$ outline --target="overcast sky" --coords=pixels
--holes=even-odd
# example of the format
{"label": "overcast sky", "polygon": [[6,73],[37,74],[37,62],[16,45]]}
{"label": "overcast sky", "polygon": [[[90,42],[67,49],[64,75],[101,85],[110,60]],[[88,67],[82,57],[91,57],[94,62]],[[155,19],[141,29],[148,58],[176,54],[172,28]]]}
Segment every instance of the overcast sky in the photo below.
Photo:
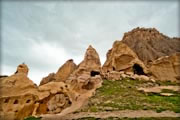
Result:
{"label": "overcast sky", "polygon": [[67,60],[73,58],[76,64],[82,61],[87,47],[91,44],[98,52],[102,63],[103,64],[105,60],[107,51],[111,48],[114,41],[122,39],[124,33],[129,31],[136,27],[155,27],[161,32],[171,37],[175,37],[179,36],[179,29],[178,3],[176,0],[162,1],[145,1],[147,2],[140,1],[130,2],[132,1],[124,2],[120,1],[104,2],[97,1],[85,2],[65,2],[56,0],[43,2],[43,1],[33,1],[25,2],[19,1],[13,2],[3,1],[1,8],[2,13],[1,24],[1,32],[2,38],[1,42],[2,46],[1,51],[1,74],[6,75],[10,75],[14,73],[18,64],[24,62],[28,65],[30,70],[28,75],[35,83],[39,84],[40,80],[52,72],[56,72],[61,65]]}

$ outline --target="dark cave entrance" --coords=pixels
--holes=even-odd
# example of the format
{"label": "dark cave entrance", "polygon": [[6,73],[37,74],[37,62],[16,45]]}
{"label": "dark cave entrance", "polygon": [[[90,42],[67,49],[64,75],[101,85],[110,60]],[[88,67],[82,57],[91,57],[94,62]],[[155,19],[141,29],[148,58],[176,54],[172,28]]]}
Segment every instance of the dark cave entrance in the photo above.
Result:
{"label": "dark cave entrance", "polygon": [[146,75],[144,72],[142,67],[138,64],[134,64],[133,66],[133,70],[134,74],[142,75]]}
{"label": "dark cave entrance", "polygon": [[96,71],[91,71],[91,74],[90,72],[91,77],[93,77],[100,74],[100,72]]}
{"label": "dark cave entrance", "polygon": [[115,71],[115,67],[113,67],[113,71]]}

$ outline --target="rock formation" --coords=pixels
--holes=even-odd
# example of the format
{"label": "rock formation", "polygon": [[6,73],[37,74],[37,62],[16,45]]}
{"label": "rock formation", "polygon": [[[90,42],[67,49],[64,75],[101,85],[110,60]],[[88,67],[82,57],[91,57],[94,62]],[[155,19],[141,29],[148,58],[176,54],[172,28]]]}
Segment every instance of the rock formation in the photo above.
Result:
{"label": "rock formation", "polygon": [[[30,115],[34,114],[56,113],[57,111],[61,111],[70,105],[71,102],[69,97],[72,93],[68,91],[67,85],[64,84],[66,83],[59,82],[57,83],[53,82],[49,84],[44,84],[47,86],[43,86],[39,87],[32,82],[27,76],[28,72],[28,68],[26,64],[22,64],[17,67],[17,70],[14,75],[12,75],[8,77],[6,77],[0,81],[0,92],[1,90],[0,99],[0,119],[12,120],[15,119],[20,120]],[[59,109],[60,106],[63,109]],[[66,98],[66,101],[63,100]],[[62,103],[61,105],[59,104]],[[51,107],[54,106],[56,107]]]}
{"label": "rock formation", "polygon": [[55,75],[57,74],[53,73],[50,73],[48,76],[43,78],[40,83],[40,86],[46,84],[50,82],[55,82],[56,80]]}
{"label": "rock formation", "polygon": [[[121,71],[128,72],[132,72],[138,75],[132,76],[131,77],[131,78],[155,80],[162,80],[179,81],[180,77],[180,69],[179,63],[180,59],[179,55],[180,51],[180,38],[170,38],[158,32],[156,29],[152,28],[147,29],[145,28],[136,28],[129,32],[124,34],[122,41],[115,41],[113,45],[112,49],[109,50],[107,54],[107,59],[102,68],[104,77],[109,79],[110,78],[115,80],[119,78],[120,80],[123,76],[130,77],[125,74],[116,73]],[[112,72],[112,71],[116,71],[117,72]]]}
{"label": "rock formation", "polygon": [[139,60],[137,55],[125,44],[120,41],[115,41],[113,45],[112,49],[109,50],[107,54],[107,59],[104,64],[102,68],[103,72],[118,71],[133,72],[139,74],[145,74],[147,73],[147,69],[141,60]]}
{"label": "rock formation", "polygon": [[55,82],[65,82],[65,81],[70,75],[71,74],[72,74],[77,67],[75,63],[74,63],[72,59],[69,59],[71,60],[66,61],[59,69],[56,73],[55,75],[55,73],[51,73],[46,77],[41,80],[40,85],[46,84],[46,83],[54,81]]}
{"label": "rock formation", "polygon": [[76,70],[77,66],[73,61],[72,59],[69,60],[65,62],[67,63],[63,64],[64,65],[60,67],[55,76],[57,80],[55,81],[59,82],[60,81],[65,82],[65,81],[70,75],[71,74]]}
{"label": "rock formation", "polygon": [[154,80],[161,80],[180,81],[180,38],[170,38],[160,33],[155,29],[136,28],[130,32],[126,33],[125,34],[122,41],[115,41],[112,48],[108,51],[107,55],[107,59],[102,68],[101,67],[101,63],[97,51],[90,45],[86,51],[83,61],[78,65],[75,64],[72,59],[65,62],[59,69],[56,73],[50,73],[47,77],[43,78],[39,87],[35,84],[27,77],[29,69],[26,64],[20,64],[17,68],[16,72],[10,76],[0,76],[0,119],[13,120],[22,120],[26,117],[32,115],[38,115],[58,114],[62,116],[80,109],[95,92],[95,90],[101,86],[102,82],[102,78],[114,80],[120,80],[123,78],[129,77],[135,79],[145,80],[154,82]]}
{"label": "rock formation", "polygon": [[69,78],[68,77],[67,83],[71,84],[74,88],[75,89],[80,91],[85,90],[89,90],[95,88],[93,87],[99,83],[100,83],[101,79],[100,75],[101,69],[101,65],[100,61],[99,56],[95,49],[90,45],[87,50],[85,54],[84,59],[78,66],[77,68]]}
{"label": "rock formation", "polygon": [[[11,76],[5,78],[0,81],[0,92],[1,90],[0,99],[0,107],[1,105],[0,114],[0,118],[3,119],[18,119],[19,117],[23,117],[31,114],[34,106],[34,102],[37,98],[37,96],[33,94],[37,92],[37,86],[27,77],[28,71],[28,67],[24,64],[22,64],[17,67],[17,70],[15,74]],[[24,110],[23,114],[19,114],[23,111],[21,110]]]}
{"label": "rock formation", "polygon": [[169,37],[164,35],[158,31],[154,28],[140,28],[138,27],[129,32],[125,33],[123,38],[122,41],[122,42],[126,44],[136,53],[140,60],[141,60],[146,64],[149,62],[151,62],[159,58],[159,57],[172,55],[173,53],[180,52],[180,38],[169,38]]}
{"label": "rock formation", "polygon": [[76,110],[80,108],[88,99],[88,98],[92,96],[96,89],[101,86],[102,81],[100,75],[101,65],[98,54],[95,49],[90,46],[87,50],[83,61],[77,66],[73,62],[73,60],[69,60],[58,70],[56,74],[50,74],[48,77],[44,78],[39,87],[36,85],[27,77],[29,69],[25,64],[18,65],[16,73],[8,77],[2,77],[0,83],[0,90],[2,94],[0,96],[0,119],[5,119],[10,120],[14,119],[21,120],[28,116],[33,115],[56,114],[63,115]]}
{"label": "rock formation", "polygon": [[149,66],[149,71],[150,69],[153,78],[158,80],[169,81],[180,81],[180,53],[175,53],[169,56],[164,56],[160,58],[159,58],[151,63]]}

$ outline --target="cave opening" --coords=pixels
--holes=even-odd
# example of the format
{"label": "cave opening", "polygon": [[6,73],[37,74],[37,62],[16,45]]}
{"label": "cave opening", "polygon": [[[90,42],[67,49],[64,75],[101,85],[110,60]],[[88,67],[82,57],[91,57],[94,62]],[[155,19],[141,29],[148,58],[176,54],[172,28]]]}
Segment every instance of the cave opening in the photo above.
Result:
{"label": "cave opening", "polygon": [[15,99],[14,104],[18,104],[18,100],[16,100]]}
{"label": "cave opening", "polygon": [[146,75],[144,72],[142,67],[138,64],[134,64],[133,66],[133,70],[134,74],[142,75]]}
{"label": "cave opening", "polygon": [[100,72],[96,71],[91,71],[90,75],[92,76],[90,77],[93,77],[97,75],[100,75]]}
{"label": "cave opening", "polygon": [[26,103],[30,103],[31,101],[29,98],[26,102]]}
{"label": "cave opening", "polygon": [[9,98],[5,99],[4,103],[8,103],[9,102]]}
{"label": "cave opening", "polygon": [[113,67],[113,71],[115,71],[115,67]]}

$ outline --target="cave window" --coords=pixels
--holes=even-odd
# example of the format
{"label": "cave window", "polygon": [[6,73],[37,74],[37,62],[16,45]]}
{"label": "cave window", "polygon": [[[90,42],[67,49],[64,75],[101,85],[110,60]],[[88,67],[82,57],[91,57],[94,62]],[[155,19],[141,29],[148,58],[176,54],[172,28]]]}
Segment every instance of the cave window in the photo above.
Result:
{"label": "cave window", "polygon": [[5,99],[4,103],[8,103],[9,101],[8,97],[7,99]]}
{"label": "cave window", "polygon": [[113,71],[115,71],[115,67],[113,67]]}
{"label": "cave window", "polygon": [[100,72],[96,71],[91,71],[91,77],[93,77],[100,74]]}
{"label": "cave window", "polygon": [[15,99],[14,104],[18,104],[18,100],[16,100]]}
{"label": "cave window", "polygon": [[146,75],[145,74],[142,67],[138,64],[134,64],[133,67],[134,74],[142,75]]}
{"label": "cave window", "polygon": [[72,102],[70,101],[68,101],[68,104],[72,104]]}
{"label": "cave window", "polygon": [[26,102],[26,103],[30,103],[31,100],[28,99]]}

